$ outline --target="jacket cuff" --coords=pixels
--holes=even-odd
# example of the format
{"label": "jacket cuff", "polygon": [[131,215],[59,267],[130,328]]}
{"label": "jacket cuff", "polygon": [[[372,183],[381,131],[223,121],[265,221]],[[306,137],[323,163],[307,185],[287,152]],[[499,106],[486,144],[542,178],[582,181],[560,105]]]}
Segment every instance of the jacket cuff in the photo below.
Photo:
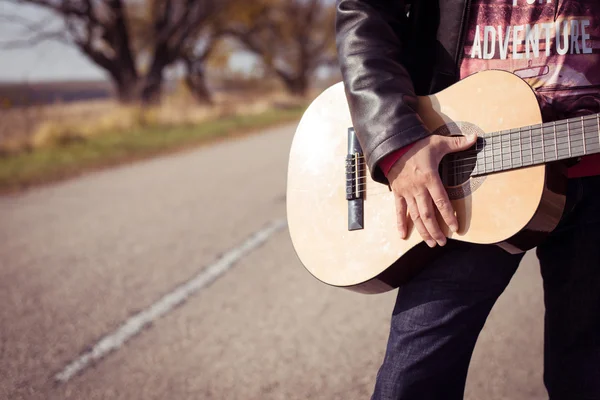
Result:
{"label": "jacket cuff", "polygon": [[385,156],[378,164],[379,167],[385,176],[387,177],[392,166],[415,144],[412,143]]}
{"label": "jacket cuff", "polygon": [[[431,135],[431,133],[423,124],[419,124],[390,137],[385,140],[373,149],[367,162],[367,165],[371,173],[371,177],[374,181],[385,184],[389,184],[386,175],[381,167],[381,162],[388,156],[399,150],[403,149],[413,144],[419,140]],[[393,167],[393,163],[391,164],[387,172]]]}

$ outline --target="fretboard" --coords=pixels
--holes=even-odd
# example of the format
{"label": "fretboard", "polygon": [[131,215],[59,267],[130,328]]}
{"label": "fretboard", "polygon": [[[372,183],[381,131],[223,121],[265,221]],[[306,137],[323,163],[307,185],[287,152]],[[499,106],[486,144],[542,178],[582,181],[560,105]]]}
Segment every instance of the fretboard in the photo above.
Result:
{"label": "fretboard", "polygon": [[589,154],[600,153],[600,113],[586,116],[573,118],[553,122],[529,126],[486,134],[482,136],[485,143],[482,147],[478,140],[478,148],[476,166],[470,176],[485,174],[583,156]]}

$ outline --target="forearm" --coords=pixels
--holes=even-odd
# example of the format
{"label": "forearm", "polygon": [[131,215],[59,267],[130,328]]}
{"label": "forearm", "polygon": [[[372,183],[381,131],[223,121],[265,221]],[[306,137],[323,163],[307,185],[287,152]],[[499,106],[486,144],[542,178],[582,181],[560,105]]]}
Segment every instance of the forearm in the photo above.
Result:
{"label": "forearm", "polygon": [[395,1],[337,0],[336,35],[338,56],[353,123],[364,151],[371,176],[377,181],[385,183],[386,179],[378,164],[386,156],[430,134],[416,112],[417,97],[408,70],[402,62],[406,50],[397,32],[404,28],[406,17],[405,5],[403,1]]}

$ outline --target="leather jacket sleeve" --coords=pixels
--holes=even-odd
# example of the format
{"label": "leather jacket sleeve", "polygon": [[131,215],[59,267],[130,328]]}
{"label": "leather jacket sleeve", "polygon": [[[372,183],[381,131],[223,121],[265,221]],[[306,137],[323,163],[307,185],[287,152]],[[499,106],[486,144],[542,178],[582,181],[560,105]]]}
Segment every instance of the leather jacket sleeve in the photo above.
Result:
{"label": "leather jacket sleeve", "polygon": [[385,156],[430,134],[415,110],[417,98],[408,70],[402,59],[407,56],[406,51],[407,45],[402,41],[399,33],[406,29],[406,3],[402,0],[336,0],[336,41],[338,57],[353,124],[364,154],[371,177],[377,182],[388,184],[386,177],[377,165]]}

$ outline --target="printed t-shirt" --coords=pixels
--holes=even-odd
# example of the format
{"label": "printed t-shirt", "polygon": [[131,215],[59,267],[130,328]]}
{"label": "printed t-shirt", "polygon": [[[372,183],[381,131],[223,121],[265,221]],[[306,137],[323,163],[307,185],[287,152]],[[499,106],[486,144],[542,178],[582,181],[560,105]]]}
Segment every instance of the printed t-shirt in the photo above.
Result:
{"label": "printed t-shirt", "polygon": [[[499,69],[511,72],[522,78],[534,89],[540,105],[543,121],[547,122],[586,115],[600,113],[600,1],[594,0],[580,1],[570,0],[473,0],[470,7],[460,73],[461,79],[480,71],[490,69]],[[582,157],[579,163],[568,169],[568,177],[600,175],[600,153]],[[408,150],[408,146],[387,156],[380,164],[384,174],[388,173],[395,161]]]}

